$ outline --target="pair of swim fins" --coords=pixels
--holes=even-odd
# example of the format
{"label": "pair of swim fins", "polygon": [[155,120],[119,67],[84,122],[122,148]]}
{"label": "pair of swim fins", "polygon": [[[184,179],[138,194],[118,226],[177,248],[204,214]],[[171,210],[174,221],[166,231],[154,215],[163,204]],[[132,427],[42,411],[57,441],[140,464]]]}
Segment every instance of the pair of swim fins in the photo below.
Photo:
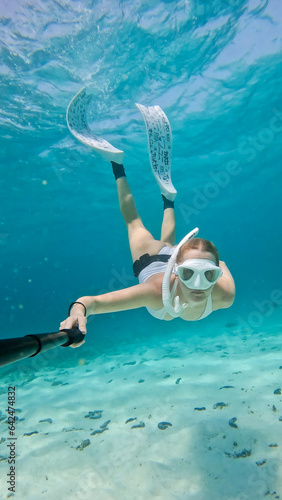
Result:
{"label": "pair of swim fins", "polygon": [[[144,119],[147,132],[150,162],[153,174],[160,188],[161,193],[165,195],[167,199],[173,201],[177,193],[172,183],[171,178],[172,135],[170,125],[168,119],[162,109],[158,106],[152,106],[148,107],[140,104],[136,104]],[[82,88],[71,101],[67,109],[67,122],[70,132],[81,142],[91,147],[106,160],[113,161],[120,164],[123,162],[124,152],[112,146],[109,142],[93,133],[88,125],[87,116],[88,107],[94,96],[89,89]]]}

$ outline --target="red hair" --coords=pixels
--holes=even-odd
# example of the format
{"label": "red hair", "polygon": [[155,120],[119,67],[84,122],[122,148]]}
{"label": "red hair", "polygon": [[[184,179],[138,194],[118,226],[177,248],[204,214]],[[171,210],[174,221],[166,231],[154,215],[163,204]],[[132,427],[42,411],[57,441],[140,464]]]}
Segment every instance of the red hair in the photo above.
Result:
{"label": "red hair", "polygon": [[218,266],[219,264],[219,256],[218,251],[214,244],[210,241],[202,238],[194,238],[183,244],[179,251],[177,258],[177,263],[184,260],[184,254],[187,250],[192,249],[197,249],[203,251],[209,252],[214,256],[216,265]]}

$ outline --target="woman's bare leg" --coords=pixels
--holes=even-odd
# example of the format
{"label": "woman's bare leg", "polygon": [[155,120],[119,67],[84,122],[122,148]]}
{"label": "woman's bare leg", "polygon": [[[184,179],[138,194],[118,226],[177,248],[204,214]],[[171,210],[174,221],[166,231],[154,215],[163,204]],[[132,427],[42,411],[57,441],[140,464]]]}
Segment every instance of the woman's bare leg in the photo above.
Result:
{"label": "woman's bare leg", "polygon": [[167,242],[168,243],[173,246],[175,245],[175,215],[174,208],[170,207],[172,208],[166,208],[164,211],[163,220],[161,230],[161,241]]}
{"label": "woman's bare leg", "polygon": [[[121,213],[127,226],[128,232],[129,243],[132,256],[133,262],[145,253],[152,255],[157,254],[165,244],[163,241],[155,240],[151,233],[146,229],[138,213],[134,199],[126,178],[124,174],[116,178],[117,191]],[[112,162],[114,170],[116,164]]]}

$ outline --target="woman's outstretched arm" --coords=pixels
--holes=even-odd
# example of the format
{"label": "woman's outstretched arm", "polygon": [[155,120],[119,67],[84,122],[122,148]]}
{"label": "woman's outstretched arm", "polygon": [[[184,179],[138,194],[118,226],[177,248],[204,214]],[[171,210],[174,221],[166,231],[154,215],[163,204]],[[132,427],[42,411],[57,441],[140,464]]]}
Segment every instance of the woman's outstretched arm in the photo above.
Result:
{"label": "woman's outstretched arm", "polygon": [[70,316],[60,323],[60,329],[77,327],[84,333],[86,333],[87,316],[94,314],[99,314],[115,312],[145,307],[161,307],[161,294],[158,293],[157,287],[150,283],[143,283],[131,287],[95,296],[84,296],[77,299],[77,302],[81,302],[86,307],[86,317],[83,305],[75,303],[71,309]]}

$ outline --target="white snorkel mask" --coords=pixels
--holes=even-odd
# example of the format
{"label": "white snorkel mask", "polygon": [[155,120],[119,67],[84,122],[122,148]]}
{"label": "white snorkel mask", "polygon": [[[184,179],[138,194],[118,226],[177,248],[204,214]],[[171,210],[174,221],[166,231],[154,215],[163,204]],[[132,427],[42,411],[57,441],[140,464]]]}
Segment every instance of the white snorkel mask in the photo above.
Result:
{"label": "white snorkel mask", "polygon": [[215,265],[213,261],[206,259],[188,259],[180,265],[175,264],[173,272],[177,275],[182,282],[189,288],[193,290],[205,290],[214,285],[222,274],[222,271],[220,267]]}
{"label": "white snorkel mask", "polygon": [[188,303],[180,304],[179,296],[176,295],[173,306],[170,289],[170,282],[171,274],[174,272],[187,287],[194,290],[204,290],[215,284],[218,279],[222,275],[222,271],[220,267],[216,266],[214,262],[206,259],[188,259],[183,264],[179,265],[176,264],[178,253],[182,245],[197,235],[200,229],[196,228],[184,237],[175,249],[168,263],[164,276],[162,286],[162,298],[165,309],[172,317],[177,317],[181,315],[184,310],[188,305]]}

